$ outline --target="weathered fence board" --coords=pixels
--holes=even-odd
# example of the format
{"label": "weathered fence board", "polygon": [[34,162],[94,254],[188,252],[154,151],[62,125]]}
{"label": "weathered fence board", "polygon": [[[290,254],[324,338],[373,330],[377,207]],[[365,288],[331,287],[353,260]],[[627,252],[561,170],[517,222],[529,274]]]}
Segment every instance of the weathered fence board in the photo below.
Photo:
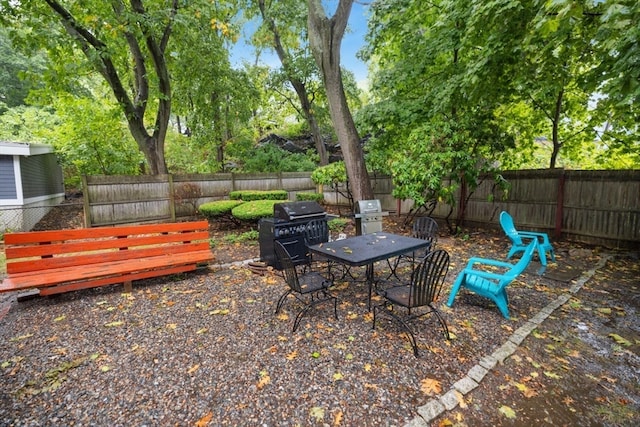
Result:
{"label": "weathered fence board", "polygon": [[[465,219],[468,224],[498,227],[498,216],[501,210],[510,211],[519,228],[549,232],[555,238],[565,238],[617,248],[640,248],[640,171],[576,171],[557,169],[549,170],[505,171],[502,175],[511,186],[504,194],[491,179],[485,179],[470,197],[465,209]],[[310,178],[310,173],[274,173],[270,174],[209,174],[205,175],[86,177],[85,190],[85,218],[88,226],[164,220],[193,214],[194,207],[204,202],[226,198],[233,190],[262,190],[283,189],[288,191],[290,200],[294,200],[296,192],[314,192],[317,188]],[[414,205],[411,201],[398,201],[391,195],[393,188],[391,178],[383,176],[371,176],[375,199],[380,199],[384,210],[406,214]],[[439,202],[432,215],[437,218],[455,220],[460,205],[451,206]],[[347,199],[325,187],[323,191],[326,203],[347,205]],[[197,188],[193,201],[178,196],[184,188]]]}

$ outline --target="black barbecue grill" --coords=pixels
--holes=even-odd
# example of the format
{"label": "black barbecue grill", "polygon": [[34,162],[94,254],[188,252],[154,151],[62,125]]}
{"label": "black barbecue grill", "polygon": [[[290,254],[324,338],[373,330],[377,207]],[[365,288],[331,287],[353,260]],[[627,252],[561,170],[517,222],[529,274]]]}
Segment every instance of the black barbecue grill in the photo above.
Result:
{"label": "black barbecue grill", "polygon": [[262,218],[259,223],[259,233],[260,259],[278,270],[282,268],[275,254],[274,242],[279,241],[288,251],[295,265],[308,264],[308,255],[304,239],[304,233],[307,223],[314,219],[327,219],[327,214],[317,202],[306,201],[302,202],[295,202],[279,203],[274,205],[274,218]]}

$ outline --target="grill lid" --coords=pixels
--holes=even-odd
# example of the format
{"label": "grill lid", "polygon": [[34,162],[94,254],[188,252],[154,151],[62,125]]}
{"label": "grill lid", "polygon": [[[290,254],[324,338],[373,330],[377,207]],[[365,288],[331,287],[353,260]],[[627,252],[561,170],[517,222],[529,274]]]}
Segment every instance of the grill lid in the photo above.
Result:
{"label": "grill lid", "polygon": [[281,221],[293,221],[301,219],[322,218],[326,217],[326,213],[318,203],[313,201],[304,201],[300,202],[291,202],[274,204],[274,219]]}
{"label": "grill lid", "polygon": [[364,219],[376,219],[381,220],[381,216],[388,216],[388,212],[383,212],[382,209],[380,200],[376,199],[372,200],[363,200],[359,201],[355,206],[355,218]]}
{"label": "grill lid", "polygon": [[381,213],[382,211],[380,200],[375,199],[373,200],[360,200],[356,205],[356,213]]}

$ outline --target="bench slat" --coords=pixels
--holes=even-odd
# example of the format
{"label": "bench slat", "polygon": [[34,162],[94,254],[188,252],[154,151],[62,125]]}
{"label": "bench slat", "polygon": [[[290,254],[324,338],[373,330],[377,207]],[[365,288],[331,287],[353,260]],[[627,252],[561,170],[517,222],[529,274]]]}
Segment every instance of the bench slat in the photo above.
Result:
{"label": "bench slat", "polygon": [[176,266],[193,264],[208,262],[213,258],[210,250],[180,254],[172,254],[142,259],[124,260],[109,263],[88,265],[83,267],[76,266],[49,270],[50,271],[18,274],[6,278],[0,285],[0,292],[47,286],[52,286],[76,281],[87,282],[101,278],[106,278],[117,275],[120,283],[129,279],[122,279],[122,275],[130,275],[136,273],[148,272],[152,270],[157,270],[156,275],[163,275],[162,271],[169,266]]}
{"label": "bench slat", "polygon": [[86,229],[75,229],[9,233],[5,234],[5,244],[7,245],[74,240],[92,238],[100,238],[116,236],[133,236],[141,234],[148,234],[185,231],[194,230],[208,230],[208,222],[206,221],[198,221],[174,223],[151,224],[130,226],[110,227],[101,227]]}
{"label": "bench slat", "polygon": [[171,223],[34,232],[6,233],[5,238],[8,277],[0,285],[0,292],[38,288],[41,295],[46,295],[117,283],[125,283],[125,289],[130,288],[131,281],[193,270],[200,264],[207,263],[214,258],[209,245],[208,221],[193,222]]}
{"label": "bench slat", "polygon": [[109,252],[104,252],[80,254],[72,256],[64,256],[49,258],[20,260],[7,263],[7,273],[12,276],[23,273],[35,271],[41,274],[50,269],[78,266],[80,268],[94,264],[110,263],[122,260],[153,257],[158,256],[203,251],[209,250],[209,242],[201,242],[178,245],[162,246],[157,246],[149,248],[141,248],[125,250],[113,250]]}
{"label": "bench slat", "polygon": [[20,258],[50,256],[79,253],[79,252],[102,251],[125,248],[131,248],[141,246],[166,245],[173,243],[180,243],[190,241],[203,241],[209,238],[208,231],[199,231],[197,232],[185,232],[163,235],[148,235],[123,238],[120,239],[113,236],[107,238],[97,239],[85,236],[83,241],[67,241],[48,244],[21,246],[17,246],[14,244],[7,244],[5,251],[9,263],[14,259]]}
{"label": "bench slat", "polygon": [[196,270],[196,264],[190,264],[181,266],[166,268],[119,276],[103,278],[47,287],[39,290],[40,295],[44,296],[89,288],[122,283],[165,275],[176,274]]}

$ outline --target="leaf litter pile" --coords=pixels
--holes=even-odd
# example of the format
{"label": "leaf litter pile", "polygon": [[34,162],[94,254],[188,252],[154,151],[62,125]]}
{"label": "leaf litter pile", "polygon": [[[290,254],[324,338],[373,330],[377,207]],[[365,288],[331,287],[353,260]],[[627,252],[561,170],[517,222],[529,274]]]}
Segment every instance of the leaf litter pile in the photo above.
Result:
{"label": "leaf litter pile", "polygon": [[[452,309],[444,305],[452,283],[471,255],[502,259],[510,247],[504,237],[491,230],[459,238],[441,237],[437,246],[450,252],[452,262],[446,284],[437,304],[447,322],[453,339],[446,342],[435,317],[429,316],[413,324],[420,348],[420,358],[415,358],[407,338],[396,324],[383,315],[374,331],[367,305],[367,287],[359,282],[337,281],[332,291],[339,299],[337,321],[328,304],[316,307],[305,316],[296,334],[290,331],[300,305],[290,296],[279,315],[274,315],[276,299],[286,290],[283,279],[274,271],[260,276],[243,267],[215,268],[198,273],[154,279],[136,283],[131,294],[122,293],[122,286],[106,287],[15,303],[15,295],[4,295],[0,303],[12,307],[0,317],[0,420],[2,425],[269,425],[388,426],[403,425],[416,417],[418,407],[446,392],[484,357],[503,344],[514,331],[572,286],[571,280],[561,281],[537,275],[535,265],[508,288],[512,320],[503,319],[494,304],[468,293],[460,293]],[[475,421],[523,421],[523,416],[515,402],[495,400],[495,395],[516,397],[520,400],[535,399],[540,393],[538,381],[562,381],[572,354],[561,354],[563,341],[553,341],[554,349],[546,347],[549,335],[566,341],[573,332],[547,331],[546,322],[526,341],[547,339],[534,353],[522,349],[505,363],[519,363],[524,370],[506,380],[503,373],[490,374],[488,381],[499,381],[485,402],[477,392],[463,397],[457,412],[447,413],[435,422],[440,425],[477,425]],[[595,265],[601,255],[587,248],[574,253],[574,245],[562,242],[556,244],[558,263],[548,268],[573,268],[578,273]],[[627,363],[637,363],[638,329],[633,332],[610,337],[611,343],[626,351]],[[604,315],[596,309],[610,308],[615,315],[637,316],[630,308],[596,307],[590,316]],[[637,411],[639,403],[627,397],[615,403]],[[573,313],[572,304],[579,304],[580,294],[561,310]],[[386,263],[377,263],[376,272],[385,277]],[[385,229],[406,234],[403,230],[385,222]],[[257,246],[247,249],[257,255]],[[639,365],[635,369],[637,385]]]}

